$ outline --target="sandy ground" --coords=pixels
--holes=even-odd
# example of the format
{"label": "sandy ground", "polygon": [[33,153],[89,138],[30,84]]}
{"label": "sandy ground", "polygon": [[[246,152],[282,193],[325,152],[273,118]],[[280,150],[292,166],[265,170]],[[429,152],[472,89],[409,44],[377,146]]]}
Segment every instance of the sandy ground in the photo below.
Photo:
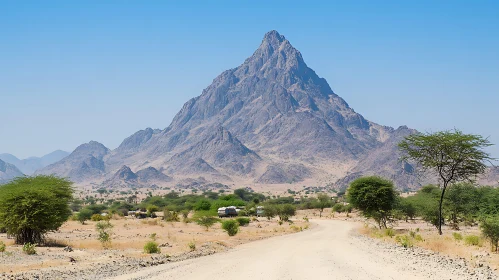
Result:
{"label": "sandy ground", "polygon": [[230,251],[205,257],[157,266],[131,274],[110,278],[115,280],[136,279],[267,279],[339,279],[464,279],[498,279],[491,269],[485,267],[475,268],[471,267],[462,259],[449,259],[419,248],[411,249],[404,249],[398,246],[360,236],[355,234],[358,223],[336,220],[313,220],[319,225],[313,229],[294,234],[263,240],[241,245]]}
{"label": "sandy ground", "polygon": [[[258,221],[254,220],[248,225],[240,228],[240,232],[235,237],[230,237],[221,228],[220,222],[216,224],[208,231],[195,223],[171,222],[166,222],[159,219],[145,219],[125,218],[110,221],[113,226],[111,248],[105,251],[97,238],[98,234],[95,229],[96,222],[88,221],[83,225],[74,221],[68,221],[57,232],[53,232],[48,235],[48,239],[54,242],[52,246],[36,247],[37,254],[28,256],[22,253],[22,246],[14,245],[14,240],[8,239],[6,234],[0,234],[0,241],[7,243],[7,250],[4,254],[0,254],[0,279],[8,279],[12,277],[24,279],[32,279],[36,277],[40,279],[99,279],[103,277],[92,277],[91,273],[108,273],[105,275],[117,275],[155,264],[207,255],[227,250],[238,245],[252,241],[296,232],[301,230],[305,230],[311,225],[300,217],[294,217],[294,224],[285,223],[279,226],[277,219],[269,221],[264,218],[258,218]],[[145,243],[151,240],[151,234],[156,234],[156,241],[160,247],[162,253],[150,255],[143,252],[143,247]],[[194,243],[196,248],[193,252],[189,247],[189,243]],[[65,251],[66,246],[72,247],[73,251]],[[73,258],[76,262],[71,262],[69,258]]]}

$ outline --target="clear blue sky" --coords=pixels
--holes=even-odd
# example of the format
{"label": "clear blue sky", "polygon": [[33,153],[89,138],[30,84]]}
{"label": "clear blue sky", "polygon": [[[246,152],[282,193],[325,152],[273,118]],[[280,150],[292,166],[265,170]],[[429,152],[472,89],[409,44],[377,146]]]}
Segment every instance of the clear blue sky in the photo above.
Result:
{"label": "clear blue sky", "polygon": [[[239,65],[257,48],[266,32],[275,29],[287,37],[302,54],[307,64],[328,81],[335,92],[341,96],[357,111],[370,120],[395,127],[406,125],[424,132],[458,128],[466,132],[489,136],[493,143],[499,144],[499,16],[499,1],[191,1],[5,1],[0,1],[0,94],[1,122],[0,153],[9,152],[19,157],[40,156],[57,149],[71,151],[81,143],[95,140],[115,149],[124,138],[145,127],[165,128],[187,100],[198,95],[222,71]],[[494,157],[499,157],[499,146],[491,149]]]}

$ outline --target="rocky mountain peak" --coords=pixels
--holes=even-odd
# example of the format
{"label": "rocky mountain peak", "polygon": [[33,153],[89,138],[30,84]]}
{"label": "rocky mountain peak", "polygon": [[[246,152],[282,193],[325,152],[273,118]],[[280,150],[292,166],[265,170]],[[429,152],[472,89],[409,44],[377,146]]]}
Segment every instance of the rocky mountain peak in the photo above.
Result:
{"label": "rocky mountain peak", "polygon": [[102,144],[96,141],[91,141],[88,143],[86,143],[79,146],[73,152],[70,156],[73,155],[73,156],[78,155],[91,155],[96,158],[98,159],[102,159],[105,155],[109,153],[110,150]]}
{"label": "rocky mountain peak", "polygon": [[132,171],[128,166],[124,165],[116,172],[114,178],[123,180],[127,181],[129,180],[133,180],[137,179],[137,175],[133,172]]}

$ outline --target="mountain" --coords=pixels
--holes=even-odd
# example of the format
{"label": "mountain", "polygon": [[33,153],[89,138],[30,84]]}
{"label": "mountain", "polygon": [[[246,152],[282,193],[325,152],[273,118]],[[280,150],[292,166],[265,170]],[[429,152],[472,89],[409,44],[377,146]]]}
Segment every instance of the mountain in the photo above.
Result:
{"label": "mountain", "polygon": [[10,154],[0,154],[0,159],[6,162],[14,165],[22,172],[27,175],[31,175],[37,170],[54,163],[66,157],[69,153],[61,150],[57,150],[53,152],[46,155],[42,157],[31,157],[22,160]]}
{"label": "mountain", "polygon": [[106,173],[106,169],[104,161],[104,157],[111,151],[100,143],[91,140],[89,143],[83,144],[76,148],[71,154],[59,161],[43,168],[37,171],[35,174],[44,174],[48,175],[53,174],[63,177],[67,177],[76,182],[84,182],[96,180],[100,180]]}
{"label": "mountain", "polygon": [[172,178],[166,175],[153,167],[148,167],[144,169],[140,170],[135,173],[128,166],[124,165],[109,179],[103,182],[102,186],[109,188],[114,188],[143,187],[147,187],[152,185],[163,184],[172,181]]}
{"label": "mountain", "polygon": [[13,179],[17,177],[24,176],[24,174],[15,166],[2,160],[0,160],[0,184],[6,183]]}
{"label": "mountain", "polygon": [[[418,181],[414,179],[413,166],[398,161],[397,144],[401,137],[416,131],[403,127],[396,129],[371,122],[355,111],[339,96],[333,91],[325,79],[319,77],[305,62],[300,52],[283,36],[276,31],[266,33],[257,50],[239,66],[221,73],[200,95],[188,101],[165,130],[146,128],[126,138],[118,148],[104,155],[102,159],[103,167],[96,174],[103,180],[125,165],[136,170],[151,166],[159,170],[164,170],[177,181],[201,176],[209,181],[230,182],[249,184],[283,184],[306,181],[311,184],[336,183],[337,187],[345,185],[352,179],[363,174],[378,173],[395,180],[402,188],[419,186]],[[82,161],[57,162],[59,170],[52,167],[52,171],[74,170]]]}

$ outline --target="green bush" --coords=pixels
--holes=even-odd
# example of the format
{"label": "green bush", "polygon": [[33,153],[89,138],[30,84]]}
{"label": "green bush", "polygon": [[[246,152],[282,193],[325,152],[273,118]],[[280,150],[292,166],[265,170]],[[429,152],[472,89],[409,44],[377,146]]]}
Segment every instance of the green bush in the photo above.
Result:
{"label": "green bush", "polygon": [[199,211],[205,210],[210,210],[211,208],[211,202],[205,199],[202,199],[197,202],[194,207],[194,210]]}
{"label": "green bush", "polygon": [[464,241],[466,245],[473,246],[480,246],[482,245],[482,241],[480,237],[475,235],[467,235],[469,236],[465,236]]}
{"label": "green bush", "polygon": [[83,224],[86,222],[84,221],[90,220],[92,217],[93,213],[90,209],[82,208],[76,215],[76,220]]}
{"label": "green bush", "polygon": [[192,242],[191,240],[188,244],[188,246],[191,252],[196,250],[196,244],[194,240]]}
{"label": "green bush", "polygon": [[179,222],[180,220],[178,212],[174,211],[171,211],[167,209],[165,209],[164,212],[164,220],[168,222]]}
{"label": "green bush", "polygon": [[453,235],[453,237],[456,241],[460,241],[464,239],[463,238],[462,234],[455,232],[451,235]]}
{"label": "green bush", "polygon": [[36,254],[36,245],[34,244],[29,243],[25,243],[22,248],[22,250],[25,254],[29,255],[33,255]]}
{"label": "green bush", "polygon": [[481,225],[480,225],[483,236],[485,236],[490,242],[492,247],[492,251],[496,252],[498,250],[499,236],[499,218],[498,220],[496,216],[495,218],[487,218],[482,221]]}
{"label": "green bush", "polygon": [[401,237],[400,235],[396,237],[397,244],[398,243],[405,248],[409,248],[413,247],[413,243],[410,237],[411,236],[406,235],[402,235]]}
{"label": "green bush", "polygon": [[91,216],[91,220],[94,221],[103,221],[108,220],[107,216],[103,216],[100,214],[94,214]]}
{"label": "green bush", "polygon": [[157,243],[154,241],[148,241],[144,246],[144,252],[148,254],[156,254],[161,252],[160,248],[159,248]]}
{"label": "green bush", "polygon": [[3,253],[5,252],[6,248],[6,244],[2,241],[0,241],[0,253],[4,254]]}
{"label": "green bush", "polygon": [[222,222],[222,229],[227,232],[229,236],[234,236],[238,233],[239,229],[239,225],[237,221],[233,220],[226,220]]}
{"label": "green bush", "polygon": [[236,218],[236,220],[239,224],[241,226],[245,226],[249,224],[250,222],[250,218],[243,217],[240,217]]}
{"label": "green bush", "polygon": [[340,203],[336,204],[332,207],[332,212],[341,213],[345,212],[344,211],[344,205]]}
{"label": "green bush", "polygon": [[98,239],[101,243],[104,248],[109,248],[111,244],[111,230],[114,226],[108,221],[105,222],[101,221],[96,224],[96,229],[98,233]]}
{"label": "green bush", "polygon": [[395,236],[395,230],[392,228],[386,228],[385,231],[385,235],[391,238]]}
{"label": "green bush", "polygon": [[197,224],[206,228],[206,231],[208,231],[210,227],[212,227],[215,223],[219,221],[220,220],[214,217],[208,216],[203,216],[199,218],[198,218],[196,222]]}
{"label": "green bush", "polygon": [[421,235],[417,234],[414,236],[415,241],[420,242],[424,241],[424,240]]}

